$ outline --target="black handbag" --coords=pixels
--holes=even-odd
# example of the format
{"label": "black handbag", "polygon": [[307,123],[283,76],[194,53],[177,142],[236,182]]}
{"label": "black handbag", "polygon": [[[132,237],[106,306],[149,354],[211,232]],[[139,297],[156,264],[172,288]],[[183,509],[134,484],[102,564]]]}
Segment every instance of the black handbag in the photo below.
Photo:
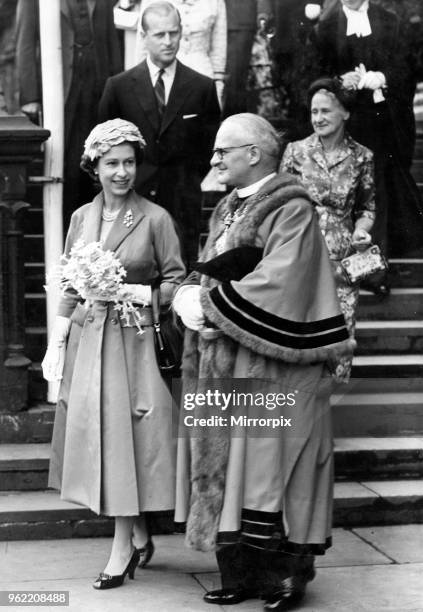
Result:
{"label": "black handbag", "polygon": [[182,358],[184,333],[178,324],[170,306],[165,309],[161,309],[160,302],[160,290],[158,286],[152,289],[152,299],[151,304],[153,321],[155,349],[158,366],[162,375],[169,385],[172,378],[176,378],[180,376],[180,370]]}

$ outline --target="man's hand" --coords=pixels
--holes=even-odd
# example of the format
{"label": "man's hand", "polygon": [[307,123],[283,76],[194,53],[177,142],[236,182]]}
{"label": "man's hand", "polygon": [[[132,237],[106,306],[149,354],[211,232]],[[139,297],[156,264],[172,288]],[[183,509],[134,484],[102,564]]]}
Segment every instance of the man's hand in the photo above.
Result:
{"label": "man's hand", "polygon": [[173,308],[180,317],[186,327],[194,331],[198,331],[204,327],[205,320],[200,301],[200,285],[187,285],[180,288],[176,294],[173,303]]}

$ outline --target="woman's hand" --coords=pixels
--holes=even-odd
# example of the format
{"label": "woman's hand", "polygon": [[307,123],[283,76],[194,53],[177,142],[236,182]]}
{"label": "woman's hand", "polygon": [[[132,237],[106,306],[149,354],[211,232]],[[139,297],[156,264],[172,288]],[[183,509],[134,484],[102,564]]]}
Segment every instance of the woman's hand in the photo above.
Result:
{"label": "woman's hand", "polygon": [[54,323],[46,353],[41,365],[42,366],[43,376],[47,381],[51,382],[60,381],[63,376],[63,371],[66,349],[66,339],[70,328],[71,322],[69,318],[57,316]]}
{"label": "woman's hand", "polygon": [[358,251],[363,251],[367,249],[371,243],[371,236],[368,232],[360,228],[354,230],[352,237],[352,246]]}

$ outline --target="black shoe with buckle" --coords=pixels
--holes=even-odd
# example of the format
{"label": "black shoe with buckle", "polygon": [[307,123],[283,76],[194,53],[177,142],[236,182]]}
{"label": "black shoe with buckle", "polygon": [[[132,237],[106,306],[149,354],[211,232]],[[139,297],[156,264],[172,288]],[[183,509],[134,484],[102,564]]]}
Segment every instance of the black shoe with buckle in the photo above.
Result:
{"label": "black shoe with buckle", "polygon": [[249,599],[259,598],[259,594],[253,591],[240,587],[238,588],[227,588],[210,591],[205,594],[203,598],[205,602],[210,604],[225,605],[234,605]]}

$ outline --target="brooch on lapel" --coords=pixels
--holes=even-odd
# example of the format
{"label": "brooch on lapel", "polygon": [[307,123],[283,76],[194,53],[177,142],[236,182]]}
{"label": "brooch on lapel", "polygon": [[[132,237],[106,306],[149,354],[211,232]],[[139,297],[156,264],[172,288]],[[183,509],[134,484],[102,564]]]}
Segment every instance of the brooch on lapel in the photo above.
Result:
{"label": "brooch on lapel", "polygon": [[130,208],[125,214],[123,220],[123,224],[128,228],[133,224],[134,220],[133,212]]}

